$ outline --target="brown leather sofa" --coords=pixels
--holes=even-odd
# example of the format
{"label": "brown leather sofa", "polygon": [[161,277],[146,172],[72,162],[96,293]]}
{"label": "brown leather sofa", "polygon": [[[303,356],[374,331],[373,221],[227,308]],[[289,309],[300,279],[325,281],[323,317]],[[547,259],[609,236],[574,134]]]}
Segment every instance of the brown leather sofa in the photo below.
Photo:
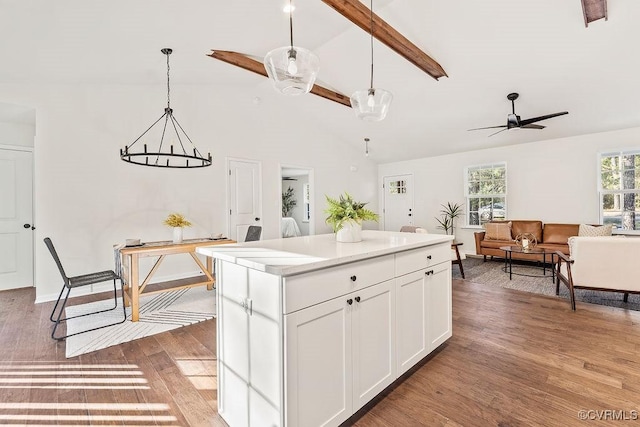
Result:
{"label": "brown leather sofa", "polygon": [[[542,221],[534,220],[509,220],[507,221],[493,221],[496,222],[511,222],[511,240],[493,240],[485,239],[486,231],[479,231],[474,234],[476,249],[476,254],[483,255],[485,260],[487,256],[505,258],[505,252],[499,248],[503,246],[508,246],[515,245],[514,239],[520,234],[525,233],[531,233],[536,237],[537,243],[537,248],[544,248],[548,254],[556,251],[560,251],[565,254],[569,254],[568,238],[572,236],[578,236],[579,224],[543,224]],[[511,254],[513,259],[532,260],[543,260],[542,254],[538,257],[527,254],[523,254],[515,252]]]}

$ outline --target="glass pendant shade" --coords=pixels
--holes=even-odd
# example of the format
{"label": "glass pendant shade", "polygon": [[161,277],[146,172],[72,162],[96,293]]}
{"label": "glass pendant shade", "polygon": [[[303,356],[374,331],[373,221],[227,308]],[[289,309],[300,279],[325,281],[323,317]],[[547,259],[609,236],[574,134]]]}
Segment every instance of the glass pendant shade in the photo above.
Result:
{"label": "glass pendant shade", "polygon": [[351,105],[358,118],[367,121],[380,121],[385,118],[389,109],[393,96],[390,92],[383,89],[371,89],[355,91],[350,98]]}
{"label": "glass pendant shade", "polygon": [[293,96],[308,93],[312,88],[315,82],[319,69],[319,57],[312,52],[304,48],[293,46],[286,46],[269,51],[264,60],[264,64],[266,71],[276,90],[286,95]]}

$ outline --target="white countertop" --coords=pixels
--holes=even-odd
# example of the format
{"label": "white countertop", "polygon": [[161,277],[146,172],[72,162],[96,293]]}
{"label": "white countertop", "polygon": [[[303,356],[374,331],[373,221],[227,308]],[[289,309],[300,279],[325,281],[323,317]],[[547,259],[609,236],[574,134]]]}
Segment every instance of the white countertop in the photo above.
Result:
{"label": "white countertop", "polygon": [[386,255],[417,248],[452,241],[454,236],[437,234],[409,233],[367,230],[362,232],[363,241],[356,243],[339,243],[335,241],[335,234],[328,234],[278,239],[200,247],[196,249],[197,253],[230,262],[257,270],[282,276],[288,276],[374,257]]}

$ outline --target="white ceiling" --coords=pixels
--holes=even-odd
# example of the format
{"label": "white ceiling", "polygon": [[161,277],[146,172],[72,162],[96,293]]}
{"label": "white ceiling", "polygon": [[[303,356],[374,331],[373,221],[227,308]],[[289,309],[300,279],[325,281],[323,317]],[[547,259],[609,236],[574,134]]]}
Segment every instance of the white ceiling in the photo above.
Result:
{"label": "white ceiling", "polygon": [[[114,0],[97,2],[81,0],[0,0],[0,51],[2,55],[0,83],[83,83],[158,84],[166,79],[165,58],[160,52],[161,47],[173,47],[171,79],[173,83],[235,86],[237,95],[255,103],[259,95],[261,108],[290,108],[292,116],[329,130],[332,136],[364,150],[364,137],[370,137],[370,158],[381,163],[640,126],[640,110],[637,96],[640,92],[640,54],[636,44],[640,37],[640,2],[636,0],[608,0],[609,21],[598,20],[585,29],[580,0],[438,0],[374,0],[374,11],[442,65],[449,77],[436,81],[376,41],[375,48],[375,87],[385,88],[395,94],[390,113],[383,123],[360,122],[349,108],[308,94],[283,103],[265,78],[205,56],[211,49],[232,50],[262,58],[271,49],[288,44],[288,16],[281,11],[286,0],[193,0],[185,3],[167,0]],[[369,86],[369,36],[321,1],[297,1],[294,22],[295,44],[313,50],[321,59],[319,82],[347,95]],[[470,128],[505,124],[511,107],[505,96],[512,91],[521,93],[515,108],[522,119],[567,110],[570,114],[541,122],[547,129],[508,131],[488,138],[491,130],[468,132]]]}

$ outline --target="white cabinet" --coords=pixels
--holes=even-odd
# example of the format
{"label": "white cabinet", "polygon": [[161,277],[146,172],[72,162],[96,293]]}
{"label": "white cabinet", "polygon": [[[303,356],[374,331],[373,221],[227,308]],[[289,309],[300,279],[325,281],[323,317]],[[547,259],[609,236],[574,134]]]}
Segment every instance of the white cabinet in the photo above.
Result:
{"label": "white cabinet", "polygon": [[429,331],[428,333],[429,307],[427,283],[427,277],[424,270],[419,270],[396,279],[397,319],[397,371],[399,376],[405,372],[428,354],[430,350]]}
{"label": "white cabinet", "polygon": [[412,272],[396,279],[397,319],[397,373],[401,375],[445,341],[452,336],[451,272],[449,260],[432,267]]}
{"label": "white cabinet", "polygon": [[[450,242],[439,236],[419,236],[408,233],[370,232],[369,243],[337,245],[333,236],[309,236],[276,241],[277,251],[251,246],[217,247],[211,255],[217,257],[217,311],[218,411],[231,427],[279,426],[284,427],[338,426],[451,336],[451,285]],[[301,244],[307,253],[313,253],[313,248],[307,247],[307,240],[335,252],[328,260],[320,249],[314,258],[295,252]]]}
{"label": "white cabinet", "polygon": [[452,290],[451,267],[450,261],[444,263],[429,269],[425,272],[426,280],[428,307],[428,336],[430,347],[429,353],[443,343],[452,336]]}
{"label": "white cabinet", "polygon": [[218,284],[217,289],[217,337],[219,412],[230,426],[281,426],[282,388],[282,343],[280,305],[278,299],[279,277],[229,263],[219,263],[217,267]]}
{"label": "white cabinet", "polygon": [[285,424],[289,426],[337,426],[388,386],[396,379],[395,344],[395,293],[392,279],[290,314],[285,316],[286,339],[286,389],[287,415]]}

